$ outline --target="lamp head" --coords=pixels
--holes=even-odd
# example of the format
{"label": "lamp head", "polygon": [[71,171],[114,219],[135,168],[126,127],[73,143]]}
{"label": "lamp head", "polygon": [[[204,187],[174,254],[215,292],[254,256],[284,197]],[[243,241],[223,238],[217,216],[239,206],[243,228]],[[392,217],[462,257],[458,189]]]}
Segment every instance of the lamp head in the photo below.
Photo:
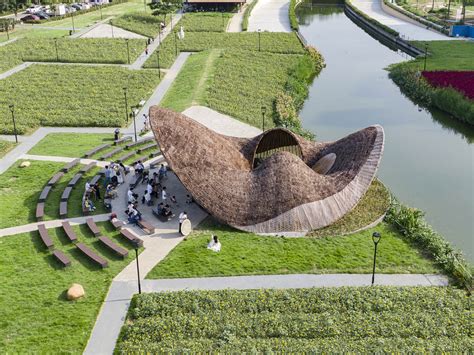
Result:
{"label": "lamp head", "polygon": [[381,234],[378,232],[374,232],[372,235],[372,239],[374,243],[374,244],[378,244],[381,238]]}
{"label": "lamp head", "polygon": [[12,112],[14,109],[14,104],[10,104],[9,107],[9,108]]}
{"label": "lamp head", "polygon": [[261,110],[262,114],[265,114],[266,112],[266,106],[261,106]]}

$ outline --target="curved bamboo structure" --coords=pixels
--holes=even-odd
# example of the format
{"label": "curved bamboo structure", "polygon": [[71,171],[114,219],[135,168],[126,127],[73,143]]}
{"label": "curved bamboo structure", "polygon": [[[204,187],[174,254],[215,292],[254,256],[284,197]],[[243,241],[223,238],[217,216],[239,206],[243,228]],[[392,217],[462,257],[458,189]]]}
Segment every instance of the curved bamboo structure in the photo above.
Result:
{"label": "curved bamboo structure", "polygon": [[181,114],[155,106],[150,109],[150,122],[157,141],[166,160],[177,176],[199,204],[217,219],[242,230],[260,233],[284,233],[303,232],[324,227],[341,218],[354,207],[367,190],[375,175],[382,156],[384,144],[384,130],[378,125],[368,127],[334,142],[311,142],[283,128],[272,129],[250,139],[230,137],[219,134]]}

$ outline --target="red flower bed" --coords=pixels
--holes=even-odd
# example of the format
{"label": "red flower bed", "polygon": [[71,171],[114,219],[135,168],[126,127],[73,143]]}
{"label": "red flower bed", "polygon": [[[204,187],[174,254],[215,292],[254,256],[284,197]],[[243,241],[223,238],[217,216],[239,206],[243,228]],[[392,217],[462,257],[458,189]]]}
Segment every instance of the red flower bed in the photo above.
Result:
{"label": "red flower bed", "polygon": [[425,71],[421,73],[425,79],[433,86],[438,87],[451,87],[462,93],[467,97],[474,100],[474,71]]}

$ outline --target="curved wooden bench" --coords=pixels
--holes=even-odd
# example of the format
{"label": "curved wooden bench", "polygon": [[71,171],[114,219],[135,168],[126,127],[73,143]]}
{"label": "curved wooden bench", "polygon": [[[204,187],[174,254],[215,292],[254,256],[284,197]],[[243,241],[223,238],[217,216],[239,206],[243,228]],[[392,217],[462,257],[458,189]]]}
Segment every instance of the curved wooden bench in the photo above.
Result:
{"label": "curved wooden bench", "polygon": [[68,186],[74,186],[82,177],[82,173],[78,173],[68,182]]}
{"label": "curved wooden bench", "polygon": [[64,190],[61,196],[61,201],[67,201],[69,198],[73,188],[73,186],[67,186]]}
{"label": "curved wooden bench", "polygon": [[99,229],[95,222],[94,222],[93,218],[87,218],[86,221],[87,226],[88,226],[91,231],[95,236],[99,236],[101,234]]}
{"label": "curved wooden bench", "polygon": [[72,227],[68,221],[63,221],[62,224],[62,226],[67,236],[72,243],[77,242],[77,236]]}
{"label": "curved wooden bench", "polygon": [[122,163],[127,159],[131,157],[137,153],[135,151],[131,151],[131,152],[125,154],[117,159],[117,161]]}
{"label": "curved wooden bench", "polygon": [[149,222],[143,219],[139,221],[138,220],[138,224],[147,234],[151,234],[155,233],[155,226],[154,226]]}
{"label": "curved wooden bench", "polygon": [[161,155],[161,151],[159,150],[155,150],[157,151],[154,151],[149,154],[149,158],[153,158],[158,156]]}
{"label": "curved wooden bench", "polygon": [[61,201],[60,204],[59,209],[59,213],[61,218],[66,218],[68,213],[67,210],[67,201]]}
{"label": "curved wooden bench", "polygon": [[44,224],[40,224],[36,227],[38,227],[38,231],[42,241],[43,241],[43,243],[48,249],[52,249],[54,246],[54,244],[50,237],[46,228]]}
{"label": "curved wooden bench", "polygon": [[144,146],[137,149],[137,152],[138,154],[145,150],[147,150],[153,148],[157,146],[157,145],[155,142]]}
{"label": "curved wooden bench", "polygon": [[150,141],[154,141],[156,139],[153,137],[149,137],[142,139],[137,141],[137,142],[130,143],[125,145],[125,148],[128,149],[129,149]]}
{"label": "curved wooden bench", "polygon": [[129,241],[134,244],[137,243],[140,247],[143,246],[143,240],[142,240],[131,233],[129,230],[125,229],[121,229],[120,231],[121,235],[127,239]]}
{"label": "curved wooden bench", "polygon": [[99,158],[99,160],[106,160],[113,156],[114,155],[122,151],[123,151],[124,148],[122,147],[118,147],[107,153],[106,153]]}
{"label": "curved wooden bench", "polygon": [[84,166],[80,169],[79,173],[85,174],[86,173],[96,166],[96,162],[92,162]]}
{"label": "curved wooden bench", "polygon": [[102,176],[102,174],[98,174],[96,175],[89,181],[90,185],[96,185],[94,184],[98,183]]}
{"label": "curved wooden bench", "polygon": [[137,161],[141,161],[143,163],[147,160],[148,160],[149,155],[148,157],[148,155],[144,155],[144,156],[139,157],[134,161],[129,164],[132,166],[133,166],[139,162]]}
{"label": "curved wooden bench", "polygon": [[120,230],[123,227],[124,223],[118,219],[116,218],[114,218],[110,220],[110,222],[116,230]]}
{"label": "curved wooden bench", "polygon": [[37,204],[36,211],[36,217],[37,221],[42,221],[44,217],[44,206],[45,206],[44,202],[41,202]]}
{"label": "curved wooden bench", "polygon": [[99,239],[101,243],[102,243],[110,249],[115,252],[120,256],[124,259],[127,255],[128,257],[128,250],[121,247],[116,244],[111,240],[108,238],[104,236],[101,236],[97,239]]}
{"label": "curved wooden bench", "polygon": [[103,268],[107,267],[108,266],[108,262],[103,258],[95,253],[84,244],[83,243],[79,243],[75,245],[82,253],[88,257],[93,261],[98,264]]}
{"label": "curved wooden bench", "polygon": [[61,264],[65,267],[69,266],[71,263],[70,259],[61,251],[59,250],[54,250],[53,255]]}
{"label": "curved wooden bench", "polygon": [[92,149],[84,154],[84,158],[87,158],[107,148],[111,146],[113,144],[107,143],[106,143]]}
{"label": "curved wooden bench", "polygon": [[126,136],[118,140],[116,140],[114,141],[114,145],[117,145],[125,142],[132,139],[132,137],[130,136]]}
{"label": "curved wooden bench", "polygon": [[47,184],[51,186],[58,182],[64,175],[64,172],[58,172],[51,178]]}
{"label": "curved wooden bench", "polygon": [[52,186],[48,185],[46,186],[45,186],[40,195],[38,201],[40,202],[44,202],[46,199],[48,195],[52,188]]}
{"label": "curved wooden bench", "polygon": [[61,170],[61,171],[66,173],[67,172],[78,164],[79,164],[80,160],[81,159],[76,159],[72,161],[64,166]]}

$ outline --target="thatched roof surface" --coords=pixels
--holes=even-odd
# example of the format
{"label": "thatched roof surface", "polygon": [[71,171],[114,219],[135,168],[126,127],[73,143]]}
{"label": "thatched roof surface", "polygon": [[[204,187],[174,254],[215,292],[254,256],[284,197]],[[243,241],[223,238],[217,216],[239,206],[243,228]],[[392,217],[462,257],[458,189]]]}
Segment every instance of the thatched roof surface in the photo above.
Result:
{"label": "thatched roof surface", "polygon": [[[155,106],[150,109],[150,119],[153,131],[165,158],[178,177],[200,205],[220,220],[243,230],[266,233],[306,231],[324,227],[334,222],[352,209],[367,190],[375,174],[382,155],[384,138],[382,126],[374,126],[363,129],[337,141],[328,143],[311,142],[283,129],[273,129],[251,139],[229,137],[218,134],[184,115]],[[279,151],[267,158],[253,170],[254,153],[263,151],[258,142],[265,142],[265,150],[271,148],[263,135],[271,135],[292,141],[288,136],[294,137],[299,145],[296,155],[287,151]],[[318,160],[329,153],[337,154],[335,162],[325,175],[318,174],[312,168]]]}

